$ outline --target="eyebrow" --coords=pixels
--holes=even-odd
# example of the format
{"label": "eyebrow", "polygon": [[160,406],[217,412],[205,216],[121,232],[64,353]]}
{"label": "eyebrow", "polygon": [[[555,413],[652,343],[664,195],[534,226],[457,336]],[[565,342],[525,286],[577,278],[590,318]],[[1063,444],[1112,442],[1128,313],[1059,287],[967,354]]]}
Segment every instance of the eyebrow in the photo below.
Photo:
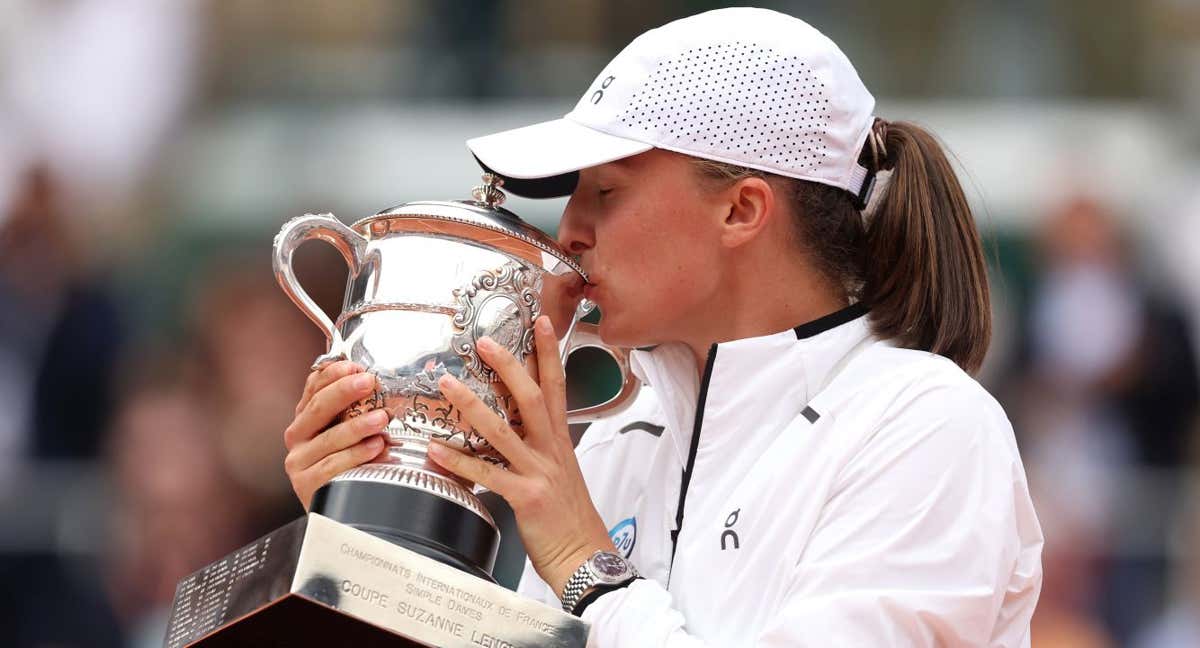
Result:
{"label": "eyebrow", "polygon": [[628,174],[634,171],[634,165],[630,162],[630,158],[624,158],[612,161],[599,166],[607,167],[606,171],[610,173]]}

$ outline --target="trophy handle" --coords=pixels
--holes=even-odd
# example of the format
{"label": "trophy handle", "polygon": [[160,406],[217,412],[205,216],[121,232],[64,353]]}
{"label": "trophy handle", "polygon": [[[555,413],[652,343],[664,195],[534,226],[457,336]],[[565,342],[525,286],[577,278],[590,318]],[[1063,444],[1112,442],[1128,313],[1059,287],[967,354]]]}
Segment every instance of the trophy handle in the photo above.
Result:
{"label": "trophy handle", "polygon": [[612,398],[598,405],[567,411],[567,421],[572,424],[590,422],[621,413],[632,405],[640,389],[640,381],[630,369],[628,349],[608,345],[601,340],[598,326],[587,322],[575,322],[569,341],[563,353],[564,365],[566,356],[578,349],[588,347],[600,349],[610,355],[617,364],[622,376],[622,385],[620,391]]}
{"label": "trophy handle", "polygon": [[319,308],[299,283],[295,275],[292,264],[293,253],[304,242],[315,239],[324,241],[337,249],[345,260],[349,268],[351,280],[359,273],[366,251],[366,240],[330,214],[309,214],[288,220],[274,239],[273,267],[277,280],[284,291],[302,312],[306,314],[324,333],[329,343],[329,352],[317,358],[313,366],[314,371],[332,362],[347,358],[341,335],[327,315]]}

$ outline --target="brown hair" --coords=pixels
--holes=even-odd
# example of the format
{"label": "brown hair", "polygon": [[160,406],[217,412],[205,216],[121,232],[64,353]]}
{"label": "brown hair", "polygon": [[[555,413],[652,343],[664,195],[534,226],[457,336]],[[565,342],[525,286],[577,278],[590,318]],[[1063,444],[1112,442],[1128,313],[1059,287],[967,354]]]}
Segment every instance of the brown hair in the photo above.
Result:
{"label": "brown hair", "polygon": [[750,176],[786,181],[790,185],[798,240],[815,269],[845,291],[846,296],[870,307],[869,321],[875,334],[904,347],[924,350],[946,356],[970,374],[978,370],[986,354],[991,334],[990,297],[982,246],[968,202],[942,146],[928,131],[912,123],[876,121],[873,131],[879,148],[866,145],[859,162],[873,172],[891,171],[880,193],[866,212],[860,210],[855,196],[843,189],[811,181],[796,180],[730,164],[698,159],[695,164],[703,177],[731,182]]}

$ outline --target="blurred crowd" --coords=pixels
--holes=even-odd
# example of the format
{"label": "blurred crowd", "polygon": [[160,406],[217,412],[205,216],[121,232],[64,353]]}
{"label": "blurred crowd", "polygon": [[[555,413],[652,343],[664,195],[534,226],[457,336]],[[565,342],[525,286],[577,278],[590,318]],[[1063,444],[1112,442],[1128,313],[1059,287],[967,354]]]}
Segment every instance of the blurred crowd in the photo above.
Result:
{"label": "blurred crowd", "polygon": [[[225,250],[196,272],[187,292],[181,330],[165,335],[138,330],[126,301],[105,273],[76,264],[73,248],[87,240],[68,231],[69,211],[44,168],[31,168],[23,179],[0,228],[1,393],[5,404],[6,464],[0,475],[10,510],[20,522],[26,508],[55,507],[63,518],[77,513],[78,505],[102,511],[75,530],[84,539],[62,539],[63,528],[79,521],[49,518],[44,529],[31,529],[37,547],[0,547],[0,625],[17,646],[161,645],[166,605],[170,604],[178,578],[303,512],[280,468],[284,452],[279,435],[289,421],[311,360],[323,350],[321,335],[301,317],[277,287],[261,250]],[[327,305],[338,295],[310,280],[309,289]],[[101,492],[75,490],[96,470]],[[340,281],[337,273],[322,269],[314,275]]]}
{"label": "blurred crowd", "polygon": [[[1189,311],[1173,294],[1155,289],[1140,272],[1154,260],[1140,257],[1133,241],[1103,206],[1086,198],[1073,198],[1045,216],[1031,243],[1035,267],[1027,291],[1011,369],[994,384],[1016,430],[1046,540],[1043,556],[1045,579],[1033,630],[1038,646],[1117,646],[1116,638],[1146,646],[1200,646],[1200,582],[1187,583],[1189,549],[1200,542],[1199,528],[1187,508],[1200,493],[1186,470],[1195,465],[1200,435],[1200,377]],[[1180,536],[1179,555],[1165,553],[1167,533]],[[1170,598],[1171,617],[1148,622]]]}
{"label": "blurred crowd", "polygon": [[[673,0],[607,16],[602,2],[582,2],[573,10],[550,11],[551,2],[362,2],[356,13],[335,2],[284,12],[256,2],[55,0],[0,4],[0,644],[20,647],[159,647],[177,580],[302,513],[282,470],[282,439],[311,362],[325,347],[321,334],[284,296],[269,268],[270,239],[286,215],[321,209],[338,198],[295,191],[274,218],[252,213],[240,224],[216,219],[199,228],[176,216],[206,187],[178,189],[164,169],[187,150],[188,135],[213,115],[252,100],[285,116],[295,103],[342,108],[302,92],[306,64],[323,72],[326,93],[350,86],[341,71],[355,69],[375,89],[382,65],[434,71],[426,100],[477,106],[525,91],[574,94],[622,42],[653,24],[720,3]],[[1145,210],[1178,209],[1166,221],[1106,199],[1104,192],[1076,189],[1041,203],[1009,227],[983,226],[993,258],[997,340],[982,378],[1013,420],[1046,537],[1044,586],[1034,625],[1034,646],[1171,648],[1200,646],[1200,341],[1200,292],[1186,276],[1200,253],[1200,204],[1145,202]],[[330,314],[340,310],[346,272],[336,252],[305,248],[297,257],[297,272],[309,293]],[[368,38],[394,58],[372,59],[351,46],[326,57],[301,54],[287,38],[298,34],[322,43]],[[388,91],[368,92],[363,101],[405,103],[416,83],[393,71]],[[1167,254],[1154,224],[1175,221],[1185,254]],[[520,569],[520,548],[507,545],[497,575],[512,586]],[[813,16],[851,20],[839,2],[812,2]],[[526,23],[541,7],[559,37],[533,34]],[[271,184],[276,169],[250,166],[246,185]],[[264,64],[270,52],[291,51],[292,68]],[[590,391],[601,370],[572,367]],[[586,77],[554,77],[550,58]],[[542,63],[524,70],[498,69],[500,60]],[[805,17],[809,4],[775,2],[782,8]],[[916,3],[911,11],[945,8],[931,1]],[[1187,159],[1200,170],[1196,141]],[[274,20],[289,27],[273,35]]]}

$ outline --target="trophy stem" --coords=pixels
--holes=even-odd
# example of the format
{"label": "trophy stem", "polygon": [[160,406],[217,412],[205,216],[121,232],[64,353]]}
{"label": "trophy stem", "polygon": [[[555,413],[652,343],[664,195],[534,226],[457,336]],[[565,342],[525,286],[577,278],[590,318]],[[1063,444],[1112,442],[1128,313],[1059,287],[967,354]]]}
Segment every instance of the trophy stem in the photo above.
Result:
{"label": "trophy stem", "polygon": [[499,544],[499,531],[474,494],[444,476],[414,468],[385,464],[368,464],[341,474],[314,494],[310,510],[486,580],[495,582],[491,575]]}

